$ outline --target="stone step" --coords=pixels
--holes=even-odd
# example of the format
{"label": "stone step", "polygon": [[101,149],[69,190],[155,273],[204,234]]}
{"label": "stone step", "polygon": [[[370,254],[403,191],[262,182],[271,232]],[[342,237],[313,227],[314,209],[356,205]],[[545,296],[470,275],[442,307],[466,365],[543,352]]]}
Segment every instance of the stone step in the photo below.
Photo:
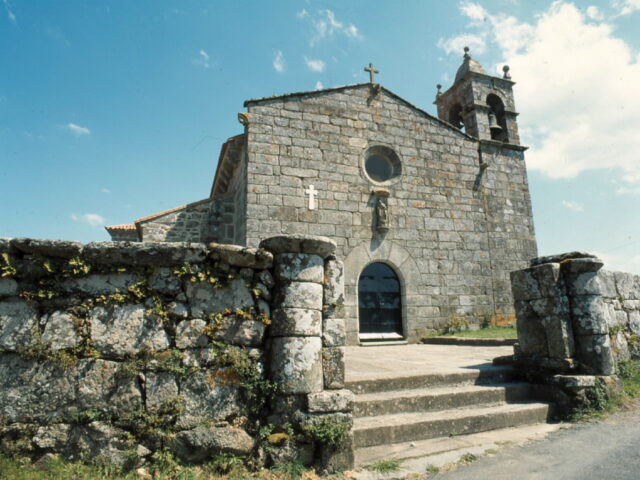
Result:
{"label": "stone step", "polygon": [[354,444],[356,448],[413,441],[455,435],[461,435],[514,426],[544,422],[550,417],[550,409],[547,403],[530,403],[504,404],[471,408],[463,408],[444,410],[433,412],[417,412],[355,418],[353,430],[354,436]]}
{"label": "stone step", "polygon": [[422,412],[467,407],[476,405],[523,401],[531,399],[531,385],[527,383],[510,383],[497,385],[464,385],[406,390],[358,394],[355,399],[354,416],[359,417],[375,416],[399,413]]}
{"label": "stone step", "polygon": [[346,382],[346,387],[356,394],[372,393],[449,385],[470,384],[491,384],[508,382],[516,377],[516,371],[509,365],[489,365],[479,369],[458,369],[447,372],[438,372],[413,375],[371,378]]}

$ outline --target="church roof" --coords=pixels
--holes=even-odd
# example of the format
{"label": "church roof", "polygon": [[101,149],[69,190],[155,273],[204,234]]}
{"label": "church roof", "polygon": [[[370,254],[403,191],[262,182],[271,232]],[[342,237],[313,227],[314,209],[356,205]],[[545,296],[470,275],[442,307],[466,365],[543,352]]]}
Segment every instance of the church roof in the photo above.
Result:
{"label": "church roof", "polygon": [[408,107],[415,111],[422,116],[427,118],[440,124],[471,140],[477,141],[478,139],[463,132],[451,124],[432,115],[381,85],[376,83],[368,83],[363,83],[347,85],[323,89],[297,92],[271,96],[249,99],[244,102],[245,107],[266,102],[294,97],[306,96],[310,97],[324,94],[343,91],[348,89],[369,88],[373,86],[380,89],[388,95],[403,103]]}
{"label": "church roof", "polygon": [[465,52],[464,61],[458,69],[455,78],[455,82],[461,80],[467,73],[471,72],[486,75],[486,73],[481,64]]}
{"label": "church roof", "polygon": [[134,230],[136,229],[135,224],[121,224],[119,225],[115,225],[105,226],[104,228],[108,231],[117,231]]}

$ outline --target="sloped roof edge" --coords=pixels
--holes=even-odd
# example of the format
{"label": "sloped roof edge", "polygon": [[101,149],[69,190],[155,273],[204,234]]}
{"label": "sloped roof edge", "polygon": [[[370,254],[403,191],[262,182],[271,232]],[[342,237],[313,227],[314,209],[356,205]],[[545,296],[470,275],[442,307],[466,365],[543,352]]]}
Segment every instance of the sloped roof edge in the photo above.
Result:
{"label": "sloped roof edge", "polygon": [[199,205],[210,201],[210,197],[204,199],[177,207],[160,212],[153,214],[152,215],[135,220],[134,223],[136,226],[141,223],[146,222],[165,215],[191,207]]}
{"label": "sloped roof edge", "polygon": [[[320,94],[330,93],[352,89],[367,87],[379,84],[363,83],[355,84],[334,87],[325,89],[304,91],[258,98],[253,99],[249,99],[244,102],[244,107],[269,101],[294,97],[299,96],[312,96]],[[388,89],[380,85],[380,89],[390,96],[398,100],[425,117],[430,119],[452,130],[466,138],[478,142],[477,138],[469,135],[447,122],[432,115],[420,108]]]}

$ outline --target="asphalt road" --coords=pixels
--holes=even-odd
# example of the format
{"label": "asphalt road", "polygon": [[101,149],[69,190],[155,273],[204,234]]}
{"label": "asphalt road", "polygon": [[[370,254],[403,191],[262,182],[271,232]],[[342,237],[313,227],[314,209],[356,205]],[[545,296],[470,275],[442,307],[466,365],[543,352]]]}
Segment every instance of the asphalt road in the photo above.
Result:
{"label": "asphalt road", "polygon": [[540,442],[501,450],[497,454],[480,458],[471,464],[458,467],[455,471],[438,474],[427,478],[441,480],[600,480],[640,480],[640,409],[637,405],[633,411],[620,412],[605,420],[579,425],[556,432]]}

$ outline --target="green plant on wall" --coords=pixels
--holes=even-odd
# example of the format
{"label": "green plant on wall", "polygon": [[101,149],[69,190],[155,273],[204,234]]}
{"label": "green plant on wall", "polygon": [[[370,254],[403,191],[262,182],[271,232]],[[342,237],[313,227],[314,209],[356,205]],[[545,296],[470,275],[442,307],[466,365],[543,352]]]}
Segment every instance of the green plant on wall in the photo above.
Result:
{"label": "green plant on wall", "polygon": [[0,277],[11,277],[17,274],[17,269],[13,265],[10,258],[9,254],[5,252],[0,255]]}
{"label": "green plant on wall", "polygon": [[303,433],[307,438],[324,446],[336,448],[341,446],[345,443],[350,428],[350,424],[348,420],[335,417],[331,415],[312,418],[301,424],[301,429]]}

